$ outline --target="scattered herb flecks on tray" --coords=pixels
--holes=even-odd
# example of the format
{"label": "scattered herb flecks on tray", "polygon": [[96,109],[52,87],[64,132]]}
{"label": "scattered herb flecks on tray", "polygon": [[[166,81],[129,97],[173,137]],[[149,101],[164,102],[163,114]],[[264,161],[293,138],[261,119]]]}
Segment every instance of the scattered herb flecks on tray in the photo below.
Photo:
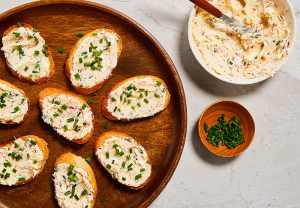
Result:
{"label": "scattered herb flecks on tray", "polygon": [[208,123],[204,123],[204,129],[208,134],[206,139],[213,145],[218,147],[221,140],[222,146],[225,146],[230,149],[234,148],[243,143],[244,143],[244,137],[242,133],[241,122],[240,120],[237,120],[235,116],[230,119],[229,121],[225,121],[224,118],[224,114],[222,114],[218,119],[217,124],[209,128],[207,124]]}

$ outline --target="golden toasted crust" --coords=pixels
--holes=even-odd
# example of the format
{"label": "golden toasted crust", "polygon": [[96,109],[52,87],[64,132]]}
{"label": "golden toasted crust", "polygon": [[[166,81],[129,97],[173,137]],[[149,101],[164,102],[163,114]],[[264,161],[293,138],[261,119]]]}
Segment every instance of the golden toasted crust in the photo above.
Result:
{"label": "golden toasted crust", "polygon": [[94,87],[86,88],[81,88],[74,85],[73,84],[71,81],[71,72],[73,64],[73,58],[75,54],[75,53],[82,42],[88,37],[93,36],[93,33],[103,30],[105,30],[108,32],[114,33],[118,38],[119,39],[118,44],[118,57],[119,59],[122,49],[122,42],[121,38],[117,33],[112,30],[103,28],[99,29],[97,29],[91,32],[90,32],[84,36],[79,40],[77,42],[74,46],[70,52],[68,59],[66,60],[65,67],[65,72],[71,83],[74,89],[78,92],[85,95],[95,92],[101,88],[106,80],[93,86]]}
{"label": "golden toasted crust", "polygon": [[27,101],[28,105],[28,110],[22,121],[20,123],[12,122],[14,121],[9,121],[5,123],[0,123],[6,125],[18,124],[22,123],[28,114],[29,110],[30,110],[29,107],[30,105],[28,97],[26,96],[24,91],[21,89],[17,87],[6,81],[0,79],[0,83],[5,85],[9,87],[19,91],[27,100],[28,102]]}
{"label": "golden toasted crust", "polygon": [[[44,158],[42,162],[41,163],[41,168],[38,174],[33,177],[28,179],[24,181],[19,182],[13,185],[17,186],[22,185],[23,185],[28,183],[38,176],[42,171],[47,160],[49,155],[49,150],[47,146],[47,142],[45,140],[34,135],[26,135],[28,136],[23,136],[19,138],[25,141],[29,138],[31,138],[35,140],[38,146],[43,153]],[[5,144],[1,144],[0,147],[0,148],[9,144],[11,144],[15,141],[14,140],[10,140],[9,142]]]}
{"label": "golden toasted crust", "polygon": [[60,164],[62,163],[71,164],[75,166],[76,167],[84,169],[87,173],[88,176],[87,177],[93,188],[94,192],[93,196],[92,207],[94,206],[97,194],[97,185],[94,173],[92,169],[88,163],[81,157],[69,152],[61,155],[57,158],[55,162],[54,167],[55,168]]}
{"label": "golden toasted crust", "polygon": [[[135,143],[139,146],[142,146],[141,143],[136,140],[131,136],[125,133],[116,131],[109,131],[102,133],[96,140],[93,147],[94,149],[95,154],[96,152],[100,146],[102,146],[106,140],[113,136],[118,137],[125,137],[133,139]],[[135,190],[139,189],[143,187],[148,183],[151,176],[149,176],[147,180],[144,183],[137,187],[131,186],[127,186],[130,188]],[[148,156],[148,160],[151,166],[151,163],[152,165],[149,155]],[[99,162],[101,163],[97,156],[96,156]]]}
{"label": "golden toasted crust", "polygon": [[[46,88],[40,92],[39,95],[39,106],[42,112],[43,110],[43,106],[42,104],[45,97],[50,96],[56,96],[60,94],[66,94],[73,97],[77,98],[81,103],[86,105],[89,106],[82,97],[79,96],[75,94],[74,93],[59,89],[55,88]],[[87,142],[89,140],[93,133],[94,128],[92,128],[92,130],[84,137],[80,139],[72,140],[71,141],[76,143],[79,144],[83,144]]]}
{"label": "golden toasted crust", "polygon": [[[161,82],[161,83],[164,87],[166,90],[166,100],[163,111],[166,107],[167,107],[170,101],[170,94],[168,90],[167,86],[163,80],[155,76],[149,75],[142,75],[138,76],[135,76],[118,83],[107,93],[102,102],[101,109],[101,114],[106,118],[110,120],[118,120],[118,118],[114,116],[108,111],[107,106],[109,94],[116,89],[125,83],[133,79],[140,78],[145,78],[149,77],[157,81]],[[120,121],[127,122],[133,120],[140,119],[142,118],[137,118],[135,119],[120,119]]]}
{"label": "golden toasted crust", "polygon": [[[50,63],[50,71],[49,76],[40,78],[35,80],[32,79],[28,77],[25,77],[20,74],[19,74],[13,70],[13,67],[7,59],[6,58],[6,63],[8,67],[11,71],[14,76],[23,81],[27,81],[27,82],[39,84],[49,81],[54,73],[54,63],[51,51],[50,51],[49,47],[46,49],[49,54],[48,57],[47,57]],[[13,25],[3,33],[3,37],[6,36],[14,31],[18,29],[18,27],[17,25]],[[24,23],[22,23],[23,27],[26,28],[33,30],[34,28],[28,24]]]}

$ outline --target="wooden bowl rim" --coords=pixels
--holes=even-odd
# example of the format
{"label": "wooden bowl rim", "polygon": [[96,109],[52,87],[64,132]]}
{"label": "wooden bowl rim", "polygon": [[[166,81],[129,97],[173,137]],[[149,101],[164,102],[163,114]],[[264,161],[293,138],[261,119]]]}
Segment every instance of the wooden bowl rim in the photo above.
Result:
{"label": "wooden bowl rim", "polygon": [[40,6],[55,5],[65,4],[76,5],[80,5],[97,9],[108,13],[119,18],[124,21],[143,34],[147,38],[151,41],[168,65],[173,76],[174,82],[177,87],[176,91],[177,91],[179,95],[181,112],[180,114],[182,119],[181,124],[181,128],[179,140],[179,145],[175,154],[174,158],[172,158],[170,167],[168,172],[166,173],[157,189],[139,206],[142,207],[148,207],[159,195],[166,186],[170,180],[174,173],[176,169],[182,154],[186,138],[187,126],[187,111],[186,100],[183,86],[180,77],[176,68],[173,62],[170,57],[166,51],[158,41],[151,33],[138,23],[134,20],[126,15],[112,8],[99,3],[92,2],[88,1],[76,0],[42,0],[26,3],[21,5],[10,9],[4,13],[0,14],[0,21],[10,16],[23,11],[29,9]]}
{"label": "wooden bowl rim", "polygon": [[[205,146],[205,148],[215,155],[226,158],[229,158],[238,156],[247,150],[248,148],[251,144],[254,138],[255,134],[255,123],[253,118],[251,114],[244,106],[239,103],[235,101],[229,100],[218,100],[208,105],[203,111],[200,116],[198,123],[198,130],[199,138],[204,146]],[[219,104],[217,103],[228,102],[239,105],[241,107],[245,110],[245,112],[249,114],[250,120],[253,124],[253,135],[250,139],[250,141],[248,145],[242,151],[235,153],[237,154],[229,155],[225,155],[219,154],[211,150],[211,148],[208,148],[206,144],[202,141],[207,138],[201,138],[200,127],[201,129],[200,124],[206,111],[214,105]]]}

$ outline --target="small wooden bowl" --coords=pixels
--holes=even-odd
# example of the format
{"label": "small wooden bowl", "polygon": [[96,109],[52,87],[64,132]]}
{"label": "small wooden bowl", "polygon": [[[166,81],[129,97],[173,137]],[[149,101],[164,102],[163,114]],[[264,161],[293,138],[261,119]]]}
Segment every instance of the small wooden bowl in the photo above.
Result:
{"label": "small wooden bowl", "polygon": [[[198,125],[198,130],[200,139],[206,148],[213,153],[219,156],[226,157],[233,157],[238,155],[245,151],[252,141],[254,136],[255,130],[255,126],[253,118],[250,114],[243,106],[238,103],[231,101],[219,101],[212,104],[206,108],[200,117]],[[225,121],[229,120],[235,115],[237,119],[242,121],[241,126],[244,137],[245,142],[237,147],[230,149],[225,146],[219,145],[219,147],[213,146],[206,138],[208,133],[204,129],[204,124],[207,123],[209,127],[214,126],[217,122],[218,118],[223,114],[225,115]]]}

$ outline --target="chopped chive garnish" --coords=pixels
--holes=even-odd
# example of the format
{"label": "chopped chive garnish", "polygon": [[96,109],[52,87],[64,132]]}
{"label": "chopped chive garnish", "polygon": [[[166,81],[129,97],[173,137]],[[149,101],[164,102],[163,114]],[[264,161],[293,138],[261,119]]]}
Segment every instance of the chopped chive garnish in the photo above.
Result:
{"label": "chopped chive garnish", "polygon": [[66,125],[64,125],[64,130],[67,131],[68,130],[68,126]]}
{"label": "chopped chive garnish", "polygon": [[140,141],[140,139],[138,137],[134,136],[133,135],[133,139],[138,140],[136,141]]}
{"label": "chopped chive garnish", "polygon": [[81,196],[85,196],[87,194],[87,190],[85,189],[86,190],[82,191]]}
{"label": "chopped chive garnish", "polygon": [[149,102],[149,100],[145,98],[144,101],[147,105]]}
{"label": "chopped chive garnish", "polygon": [[141,167],[140,172],[144,172],[145,170],[145,168],[142,168]]}
{"label": "chopped chive garnish", "polygon": [[156,84],[159,86],[161,86],[161,82],[157,81]]}
{"label": "chopped chive garnish", "polygon": [[36,145],[37,144],[34,140],[30,140],[30,142],[32,145]]}
{"label": "chopped chive garnish", "polygon": [[111,99],[113,102],[116,101],[116,98],[112,97]]}
{"label": "chopped chive garnish", "polygon": [[83,111],[86,107],[86,104],[83,104],[82,107]]}
{"label": "chopped chive garnish", "polygon": [[28,70],[28,66],[27,65],[24,69],[24,71],[27,71]]}
{"label": "chopped chive garnish", "polygon": [[123,179],[121,180],[126,181],[126,178],[124,177],[121,178]]}
{"label": "chopped chive garnish", "polygon": [[15,113],[19,111],[19,107],[17,107],[19,106],[15,107],[13,112],[11,113]]}
{"label": "chopped chive garnish", "polygon": [[64,193],[65,197],[66,196],[72,193],[71,192],[70,190]]}
{"label": "chopped chive garnish", "polygon": [[35,55],[39,55],[40,52],[36,50],[35,53]]}
{"label": "chopped chive garnish", "polygon": [[106,167],[109,169],[111,168],[111,165],[109,164],[108,163]]}
{"label": "chopped chive garnish", "polygon": [[109,152],[105,152],[107,153],[105,154],[107,159],[109,159]]}
{"label": "chopped chive garnish", "polygon": [[66,49],[64,48],[59,48],[58,51],[60,53],[64,53]]}
{"label": "chopped chive garnish", "polygon": [[17,22],[17,26],[19,27],[23,27],[23,24],[21,22]]}
{"label": "chopped chive garnish", "polygon": [[18,37],[16,38],[20,37],[20,32],[13,32],[12,34],[16,35],[14,36],[16,37]]}
{"label": "chopped chive garnish", "polygon": [[74,121],[74,118],[71,118],[67,119],[67,122],[69,123]]}
{"label": "chopped chive garnish", "polygon": [[92,96],[97,96],[97,94],[95,93],[92,93],[88,95]]}
{"label": "chopped chive garnish", "polygon": [[88,104],[92,104],[93,102],[93,100],[88,100],[87,102]]}
{"label": "chopped chive garnish", "polygon": [[78,33],[77,36],[78,37],[83,37],[83,34],[82,33]]}
{"label": "chopped chive garnish", "polygon": [[125,168],[126,163],[123,161],[122,163],[122,167]]}
{"label": "chopped chive garnish", "polygon": [[66,104],[63,104],[62,107],[65,111],[68,107]]}
{"label": "chopped chive garnish", "polygon": [[34,164],[38,164],[36,163],[39,161],[35,160],[33,162]]}
{"label": "chopped chive garnish", "polygon": [[85,158],[85,161],[88,163],[92,162],[91,161],[91,156],[90,158],[89,156]]}
{"label": "chopped chive garnish", "polygon": [[142,176],[143,175],[139,174],[135,176],[135,180],[139,180]]}
{"label": "chopped chive garnish", "polygon": [[129,155],[128,154],[126,158],[129,160],[131,159],[131,156]]}
{"label": "chopped chive garnish", "polygon": [[22,178],[18,178],[18,181],[25,181],[27,179],[24,177],[20,177]]}
{"label": "chopped chive garnish", "polygon": [[83,59],[81,58],[79,58],[79,63],[83,63]]}
{"label": "chopped chive garnish", "polygon": [[54,101],[54,102],[56,105],[60,105],[60,102],[58,101]]}
{"label": "chopped chive garnish", "polygon": [[17,169],[13,168],[12,172],[13,171],[15,174],[17,171]]}
{"label": "chopped chive garnish", "polygon": [[78,73],[77,73],[74,75],[76,79],[79,79],[80,78],[80,74]]}
{"label": "chopped chive garnish", "polygon": [[108,129],[109,125],[109,122],[105,122],[104,127],[104,129]]}
{"label": "chopped chive garnish", "polygon": [[153,95],[157,98],[158,98],[160,97],[161,96],[156,93]]}
{"label": "chopped chive garnish", "polygon": [[74,165],[72,164],[69,165],[69,170],[73,170],[74,169]]}

